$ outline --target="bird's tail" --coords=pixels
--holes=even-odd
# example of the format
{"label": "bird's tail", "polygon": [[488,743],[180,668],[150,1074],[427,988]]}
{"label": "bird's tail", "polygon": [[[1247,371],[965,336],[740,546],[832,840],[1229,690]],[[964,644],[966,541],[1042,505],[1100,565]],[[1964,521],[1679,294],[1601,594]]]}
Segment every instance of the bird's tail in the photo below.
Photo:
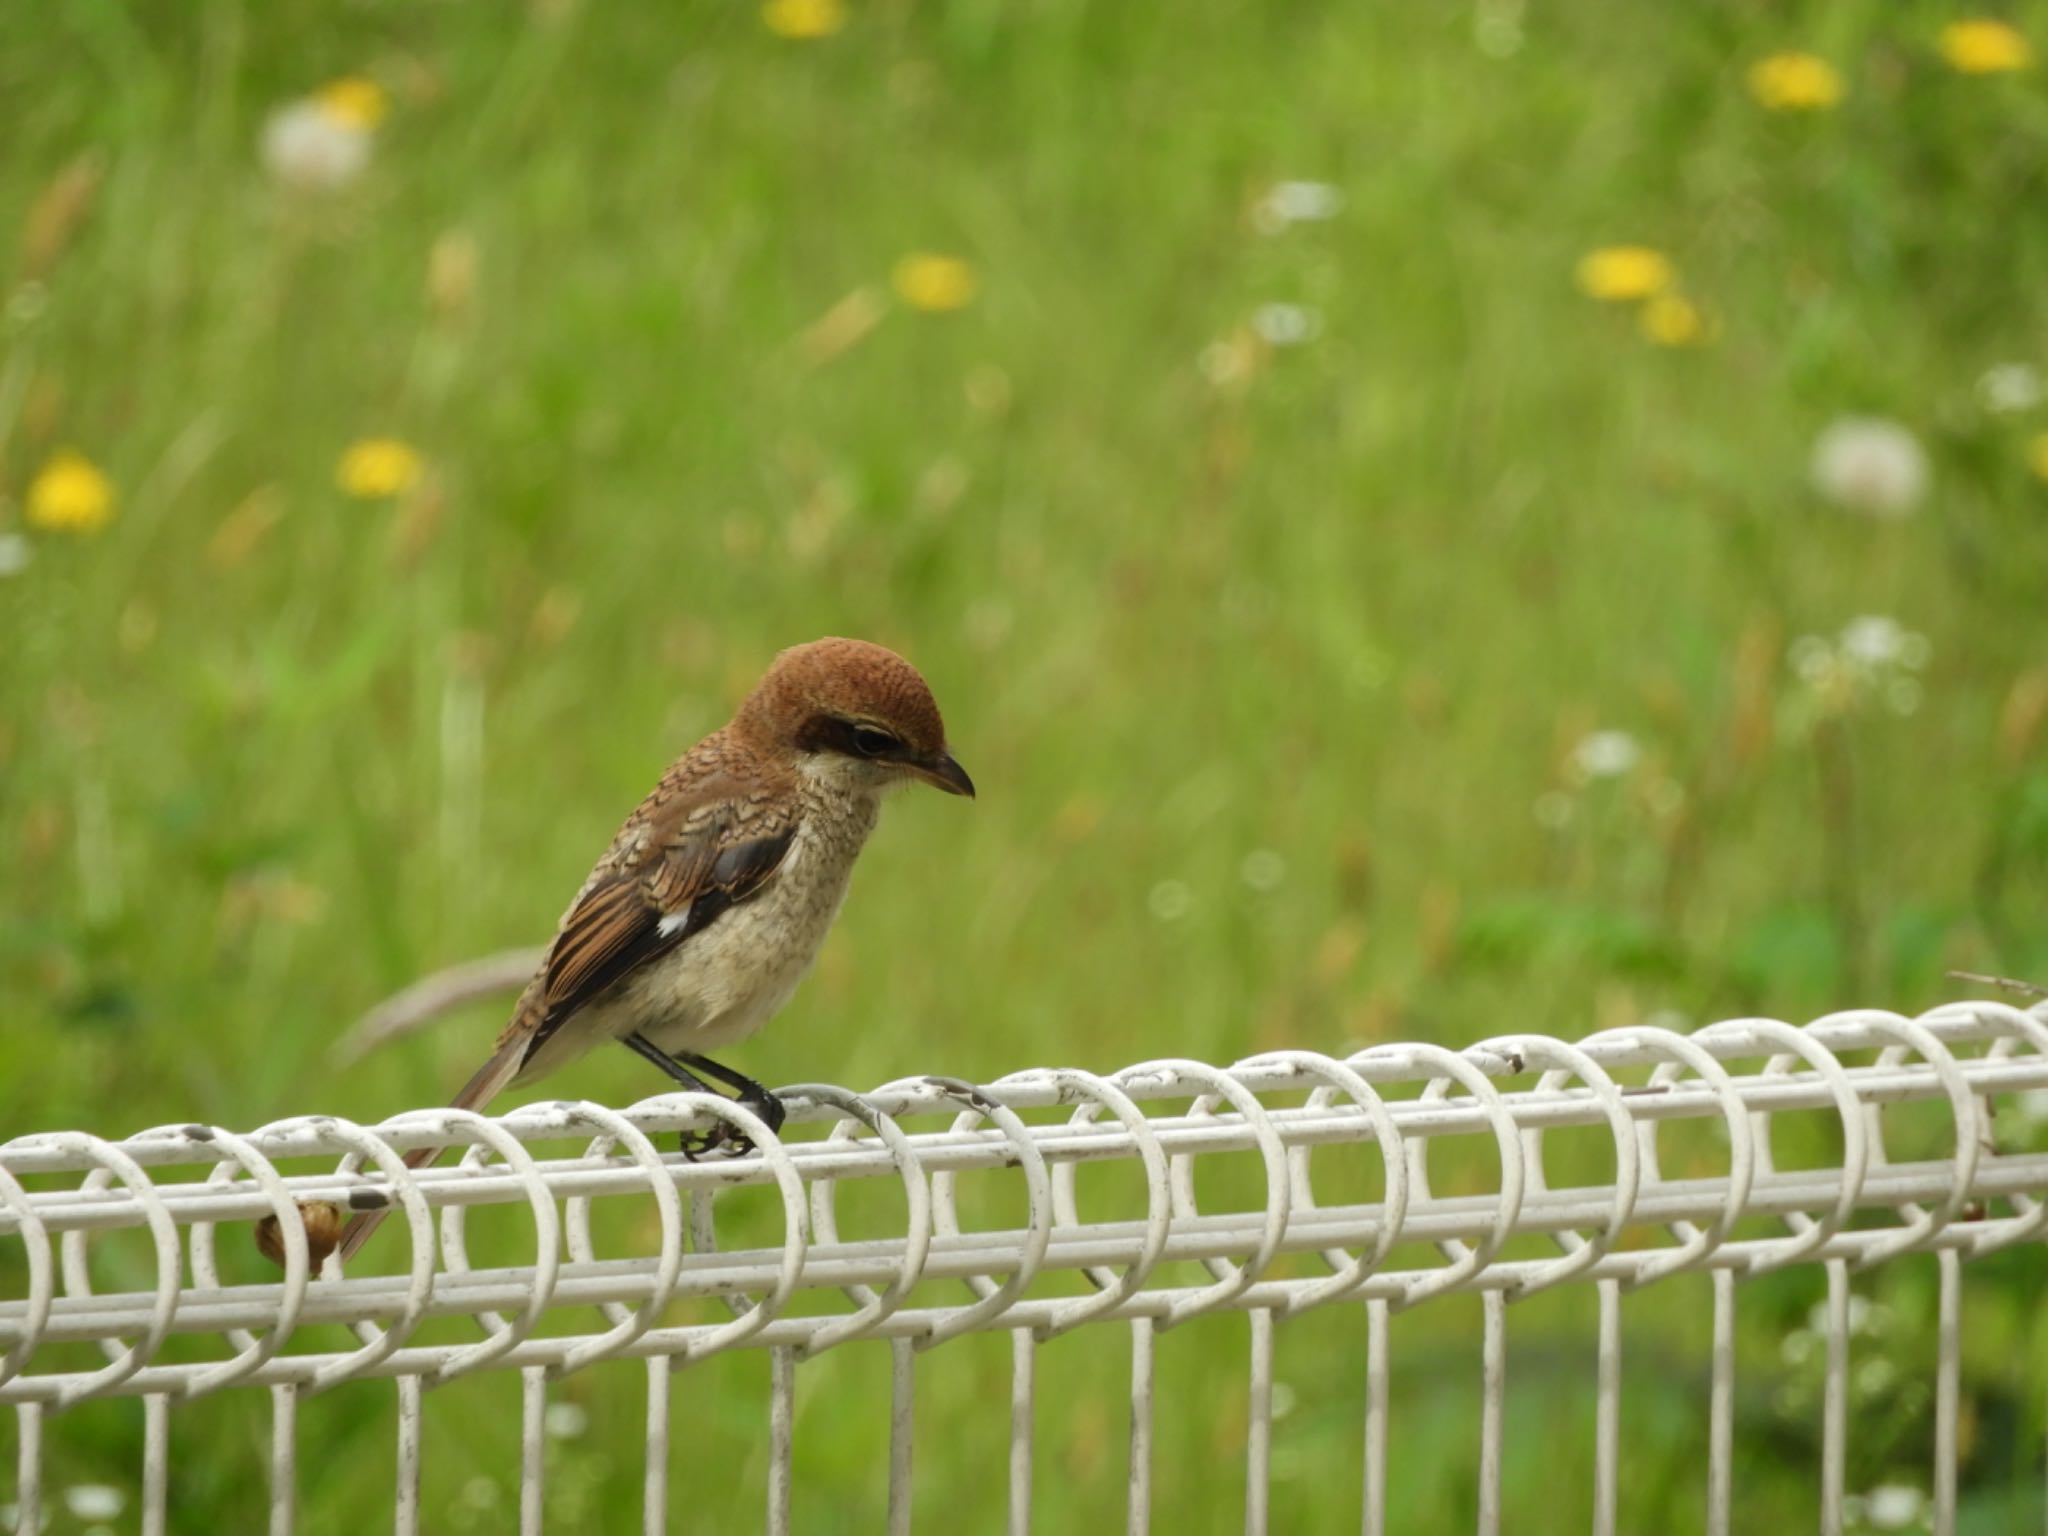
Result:
{"label": "bird's tail", "polygon": [[[478,1069],[451,1102],[450,1108],[480,1110],[497,1096],[519,1072],[529,1040],[524,1032],[509,1031],[492,1056]],[[389,1205],[356,1215],[344,1230],[337,1250],[344,1263],[362,1247],[391,1209]],[[427,1146],[406,1154],[404,1164],[411,1171],[433,1165],[447,1149]]]}

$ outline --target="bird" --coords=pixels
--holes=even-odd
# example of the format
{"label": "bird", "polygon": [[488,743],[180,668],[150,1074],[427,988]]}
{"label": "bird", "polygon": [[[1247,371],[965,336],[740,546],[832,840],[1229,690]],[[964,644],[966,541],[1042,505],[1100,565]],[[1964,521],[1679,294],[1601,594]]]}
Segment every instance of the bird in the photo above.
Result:
{"label": "bird", "polygon": [[[728,723],[683,753],[629,816],[578,891],[490,1055],[453,1100],[452,1107],[479,1110],[505,1090],[533,1083],[602,1044],[622,1043],[690,1092],[714,1092],[706,1079],[719,1083],[775,1132],[786,1114],[774,1093],[706,1055],[746,1040],[784,1006],[806,974],[843,902],[855,861],[876,824],[883,795],[899,785],[920,783],[973,799],[973,781],[951,752],[939,706],[917,668],[895,652],[868,641],[829,637],[781,651]],[[368,1239],[389,1205],[358,1213],[339,1241],[344,1263]],[[687,1156],[746,1150],[744,1138],[722,1129],[682,1145]],[[423,1147],[406,1158],[409,1168],[431,1163],[442,1149]]]}

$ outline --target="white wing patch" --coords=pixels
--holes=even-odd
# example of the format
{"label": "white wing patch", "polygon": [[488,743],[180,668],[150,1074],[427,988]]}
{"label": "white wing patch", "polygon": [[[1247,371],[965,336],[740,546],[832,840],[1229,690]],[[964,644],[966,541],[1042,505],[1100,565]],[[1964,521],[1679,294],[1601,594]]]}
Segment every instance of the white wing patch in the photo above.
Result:
{"label": "white wing patch", "polygon": [[688,920],[692,903],[685,903],[682,907],[662,918],[659,923],[657,931],[660,937],[665,938],[683,928]]}

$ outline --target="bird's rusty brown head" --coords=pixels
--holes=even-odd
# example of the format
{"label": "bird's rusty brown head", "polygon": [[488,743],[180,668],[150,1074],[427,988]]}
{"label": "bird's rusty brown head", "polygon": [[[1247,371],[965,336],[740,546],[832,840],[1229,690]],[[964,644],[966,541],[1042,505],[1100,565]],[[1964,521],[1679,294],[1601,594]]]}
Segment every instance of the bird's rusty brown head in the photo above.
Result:
{"label": "bird's rusty brown head", "polygon": [[836,774],[843,770],[850,782],[878,786],[906,778],[917,778],[955,795],[974,796],[973,782],[950,753],[940,711],[925,680],[907,660],[882,646],[854,639],[827,638],[781,652],[734,719],[737,727]]}

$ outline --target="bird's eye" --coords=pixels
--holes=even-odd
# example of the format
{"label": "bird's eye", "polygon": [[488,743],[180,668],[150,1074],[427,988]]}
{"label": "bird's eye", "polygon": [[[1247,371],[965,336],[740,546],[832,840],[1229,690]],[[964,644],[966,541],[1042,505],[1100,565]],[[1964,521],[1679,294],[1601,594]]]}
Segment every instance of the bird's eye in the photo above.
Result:
{"label": "bird's eye", "polygon": [[898,739],[886,731],[864,726],[855,726],[852,731],[852,739],[857,751],[863,756],[873,758],[885,756],[899,747]]}

